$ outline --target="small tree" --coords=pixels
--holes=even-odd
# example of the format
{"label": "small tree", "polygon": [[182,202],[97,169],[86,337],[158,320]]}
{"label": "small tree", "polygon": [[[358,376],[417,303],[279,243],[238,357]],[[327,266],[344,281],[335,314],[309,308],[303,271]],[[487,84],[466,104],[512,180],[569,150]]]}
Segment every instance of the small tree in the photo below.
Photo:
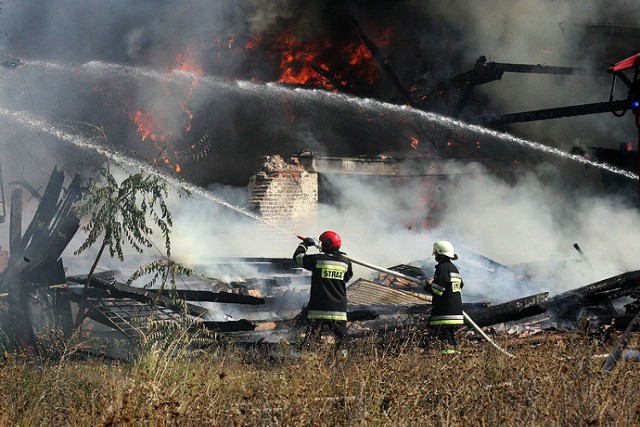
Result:
{"label": "small tree", "polygon": [[148,175],[142,172],[130,175],[119,183],[112,174],[108,163],[97,168],[96,177],[89,180],[87,192],[77,211],[81,218],[88,218],[88,222],[80,228],[87,233],[86,241],[73,253],[77,255],[99,242],[100,247],[87,277],[77,318],[75,324],[76,329],[80,327],[85,316],[88,287],[104,251],[108,248],[110,256],[124,261],[123,245],[127,243],[139,253],[154,246],[150,236],[158,229],[164,241],[165,255],[162,260],[143,265],[129,279],[128,284],[146,274],[154,273],[152,280],[144,286],[150,286],[160,278],[163,289],[168,281],[175,290],[176,275],[190,275],[195,272],[171,260],[171,247],[170,236],[172,224],[172,216],[164,200],[168,196],[167,183],[158,177]]}

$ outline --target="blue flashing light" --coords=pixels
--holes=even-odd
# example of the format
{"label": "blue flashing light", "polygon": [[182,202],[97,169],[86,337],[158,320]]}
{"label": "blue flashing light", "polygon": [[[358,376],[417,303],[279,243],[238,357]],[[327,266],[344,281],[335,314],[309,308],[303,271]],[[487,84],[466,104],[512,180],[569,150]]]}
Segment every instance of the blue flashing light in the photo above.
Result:
{"label": "blue flashing light", "polygon": [[635,109],[639,107],[640,106],[640,102],[638,101],[633,101],[632,104],[632,109]]}

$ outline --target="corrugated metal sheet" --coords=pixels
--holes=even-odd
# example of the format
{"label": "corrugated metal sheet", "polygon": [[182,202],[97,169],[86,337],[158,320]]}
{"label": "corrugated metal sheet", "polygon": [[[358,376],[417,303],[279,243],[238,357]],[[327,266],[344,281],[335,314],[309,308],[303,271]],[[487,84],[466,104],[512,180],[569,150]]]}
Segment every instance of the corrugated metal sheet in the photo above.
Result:
{"label": "corrugated metal sheet", "polygon": [[347,298],[350,304],[360,304],[364,305],[373,304],[396,304],[400,305],[423,304],[430,304],[432,298],[428,295],[395,289],[370,281],[360,278],[347,287]]}

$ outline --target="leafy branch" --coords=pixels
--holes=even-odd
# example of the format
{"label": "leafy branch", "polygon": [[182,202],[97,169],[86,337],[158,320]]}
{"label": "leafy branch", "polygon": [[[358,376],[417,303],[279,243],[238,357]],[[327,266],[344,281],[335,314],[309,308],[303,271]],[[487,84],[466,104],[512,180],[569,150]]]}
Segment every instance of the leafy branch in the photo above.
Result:
{"label": "leafy branch", "polygon": [[164,199],[168,196],[167,182],[157,177],[148,175],[142,172],[130,175],[119,183],[111,172],[108,163],[97,168],[95,177],[89,180],[85,197],[78,209],[79,216],[89,219],[81,228],[86,234],[86,241],[73,253],[77,255],[99,242],[100,247],[90,270],[84,287],[82,300],[75,327],[79,328],[86,314],[86,303],[89,285],[104,251],[108,249],[109,255],[123,261],[124,255],[123,245],[128,244],[141,254],[145,249],[156,246],[150,237],[158,229],[163,239],[166,258],[142,266],[133,274],[128,283],[153,272],[154,276],[147,286],[153,285],[160,278],[163,287],[169,281],[175,290],[176,275],[193,275],[194,271],[171,260],[171,239],[172,216]]}

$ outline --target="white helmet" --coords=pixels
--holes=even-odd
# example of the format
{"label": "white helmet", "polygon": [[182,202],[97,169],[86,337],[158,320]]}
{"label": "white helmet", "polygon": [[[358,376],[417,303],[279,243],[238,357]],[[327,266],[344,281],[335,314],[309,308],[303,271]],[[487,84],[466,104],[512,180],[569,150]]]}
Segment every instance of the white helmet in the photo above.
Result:
{"label": "white helmet", "polygon": [[454,252],[454,248],[452,244],[448,241],[442,240],[438,240],[433,245],[433,249],[432,254],[434,255],[438,254],[446,256],[454,260],[455,260],[459,257]]}

